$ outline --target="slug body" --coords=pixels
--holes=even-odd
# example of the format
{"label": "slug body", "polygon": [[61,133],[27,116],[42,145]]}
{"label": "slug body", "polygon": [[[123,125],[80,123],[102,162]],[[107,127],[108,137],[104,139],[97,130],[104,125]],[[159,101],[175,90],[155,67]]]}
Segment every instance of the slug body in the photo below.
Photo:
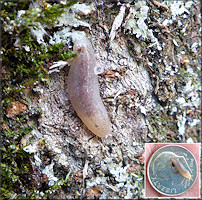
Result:
{"label": "slug body", "polygon": [[172,159],[171,157],[171,160],[174,165],[177,169],[184,177],[193,180],[191,179],[192,175],[190,173],[183,165],[177,158],[173,157]]}
{"label": "slug body", "polygon": [[69,98],[72,105],[77,114],[87,127],[96,135],[100,137],[105,137],[106,135],[111,133],[111,124],[106,110],[101,99],[99,89],[98,78],[95,73],[96,61],[93,48],[90,42],[87,38],[83,38],[78,40],[74,43],[73,51],[76,52],[76,56],[72,61],[68,76],[68,88]]}

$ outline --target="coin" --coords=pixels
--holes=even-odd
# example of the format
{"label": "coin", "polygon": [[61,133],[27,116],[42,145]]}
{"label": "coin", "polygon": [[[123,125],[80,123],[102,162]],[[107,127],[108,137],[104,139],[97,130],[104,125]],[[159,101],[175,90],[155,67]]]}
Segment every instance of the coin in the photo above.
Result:
{"label": "coin", "polygon": [[[169,196],[176,196],[181,194],[187,191],[192,187],[196,180],[197,176],[197,163],[195,158],[190,151],[186,149],[186,148],[179,145],[168,145],[158,149],[152,156],[149,161],[147,169],[148,178],[153,188],[160,193]],[[180,173],[180,169],[179,171],[173,163],[172,164],[171,158],[176,158],[183,166],[185,170],[188,170],[191,175],[191,178],[187,178]]]}

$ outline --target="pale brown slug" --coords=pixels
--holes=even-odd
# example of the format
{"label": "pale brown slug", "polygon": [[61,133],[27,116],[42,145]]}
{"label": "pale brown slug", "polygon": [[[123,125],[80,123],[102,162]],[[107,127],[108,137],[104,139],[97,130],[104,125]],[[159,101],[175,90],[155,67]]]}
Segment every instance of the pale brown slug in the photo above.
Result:
{"label": "pale brown slug", "polygon": [[176,168],[184,177],[192,180],[192,177],[191,179],[192,175],[190,173],[179,160],[175,157],[174,157],[172,158],[171,159],[171,160],[173,164]]}
{"label": "pale brown slug", "polygon": [[101,99],[99,89],[98,79],[95,67],[96,67],[96,61],[93,48],[89,40],[85,37],[74,42],[73,51],[76,52],[76,56],[72,61],[68,76],[68,92],[70,101],[73,107],[77,114],[84,123],[88,128],[90,130],[96,135],[100,137],[105,137],[106,135],[111,133],[111,124],[106,110]]}

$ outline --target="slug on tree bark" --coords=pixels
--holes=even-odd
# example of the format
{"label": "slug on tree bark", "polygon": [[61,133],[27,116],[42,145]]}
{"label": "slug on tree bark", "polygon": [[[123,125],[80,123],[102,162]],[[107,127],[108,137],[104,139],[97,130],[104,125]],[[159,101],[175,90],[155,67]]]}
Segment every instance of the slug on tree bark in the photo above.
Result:
{"label": "slug on tree bark", "polygon": [[111,124],[106,110],[101,99],[99,89],[98,79],[96,71],[96,61],[93,48],[89,40],[85,37],[74,42],[73,51],[76,52],[76,56],[72,61],[68,76],[68,92],[70,101],[73,107],[77,114],[87,127],[96,135],[100,137],[104,137],[112,132],[111,129]]}
{"label": "slug on tree bark", "polygon": [[191,176],[192,178],[192,175],[190,173],[184,166],[177,158],[173,157],[172,159],[171,157],[171,160],[173,164],[177,169],[184,177],[192,180]]}

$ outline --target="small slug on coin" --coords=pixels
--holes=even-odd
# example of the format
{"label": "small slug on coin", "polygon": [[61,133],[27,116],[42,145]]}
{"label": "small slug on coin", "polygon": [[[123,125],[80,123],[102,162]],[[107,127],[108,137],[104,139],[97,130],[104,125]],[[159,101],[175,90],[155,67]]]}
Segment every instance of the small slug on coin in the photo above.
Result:
{"label": "small slug on coin", "polygon": [[76,40],[73,47],[73,51],[76,53],[76,57],[73,60],[68,74],[68,78],[67,87],[70,101],[73,107],[77,114],[84,123],[88,128],[90,130],[96,135],[100,137],[104,137],[112,132],[111,127],[111,123],[108,116],[107,112],[101,99],[99,89],[98,79],[96,71],[96,61],[93,48],[89,40],[85,36],[84,38]]}
{"label": "small slug on coin", "polygon": [[190,173],[184,166],[177,158],[173,157],[172,159],[171,157],[171,160],[173,164],[177,169],[184,177],[192,180],[191,176],[192,178],[192,175]]}

